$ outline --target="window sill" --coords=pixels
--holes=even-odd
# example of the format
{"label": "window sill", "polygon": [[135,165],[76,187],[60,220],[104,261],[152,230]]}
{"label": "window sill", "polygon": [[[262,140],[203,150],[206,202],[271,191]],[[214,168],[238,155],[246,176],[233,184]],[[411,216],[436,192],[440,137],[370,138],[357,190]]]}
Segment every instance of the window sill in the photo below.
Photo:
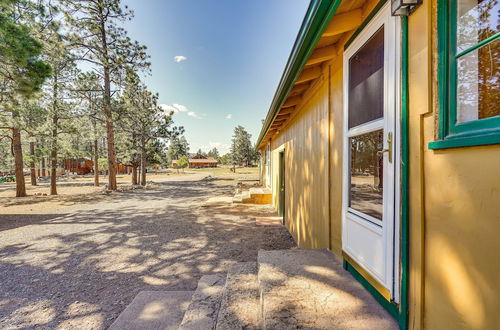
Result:
{"label": "window sill", "polygon": [[449,136],[441,140],[430,142],[428,145],[429,149],[434,150],[454,148],[464,147],[479,146],[498,144],[500,144],[500,130],[496,130],[493,132],[483,132],[485,133],[478,132],[474,135],[462,136]]}

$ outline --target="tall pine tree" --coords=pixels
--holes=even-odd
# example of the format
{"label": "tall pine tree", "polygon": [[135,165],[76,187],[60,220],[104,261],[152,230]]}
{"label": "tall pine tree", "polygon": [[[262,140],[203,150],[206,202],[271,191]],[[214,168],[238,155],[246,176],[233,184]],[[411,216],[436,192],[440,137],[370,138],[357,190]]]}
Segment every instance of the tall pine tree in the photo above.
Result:
{"label": "tall pine tree", "polygon": [[120,0],[61,0],[64,6],[65,17],[71,31],[71,40],[73,45],[79,49],[80,59],[91,63],[102,81],[103,89],[103,95],[102,110],[105,118],[108,160],[108,189],[113,190],[117,189],[116,175],[117,167],[115,144],[114,122],[112,106],[112,88],[118,88],[124,75],[125,67],[131,67],[136,69],[149,67],[148,57],[145,51],[146,47],[130,39],[126,31],[119,25],[124,21],[132,18],[133,14],[127,7],[123,8]]}

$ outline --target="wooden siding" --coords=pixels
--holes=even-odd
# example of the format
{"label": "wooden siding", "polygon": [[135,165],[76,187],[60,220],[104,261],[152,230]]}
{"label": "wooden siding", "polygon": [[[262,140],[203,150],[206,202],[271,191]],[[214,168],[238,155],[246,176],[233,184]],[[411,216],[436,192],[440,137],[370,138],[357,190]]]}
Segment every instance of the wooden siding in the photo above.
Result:
{"label": "wooden siding", "polygon": [[272,182],[274,205],[278,206],[278,194],[279,152],[285,149],[285,190],[286,194],[285,213],[286,225],[301,248],[329,248],[328,173],[328,83],[322,78],[306,97],[297,114],[285,131],[272,141]]}

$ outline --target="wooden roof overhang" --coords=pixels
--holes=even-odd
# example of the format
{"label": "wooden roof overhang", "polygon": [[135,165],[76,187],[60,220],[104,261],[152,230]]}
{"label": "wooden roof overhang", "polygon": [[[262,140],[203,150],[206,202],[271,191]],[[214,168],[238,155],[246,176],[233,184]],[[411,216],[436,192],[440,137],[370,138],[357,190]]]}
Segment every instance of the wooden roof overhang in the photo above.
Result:
{"label": "wooden roof overhang", "polygon": [[324,64],[334,59],[342,53],[344,46],[377,4],[379,5],[385,1],[378,0],[312,0],[303,21],[272,102],[256,144],[256,150],[263,148],[270,140],[288,125],[297,112],[298,107],[304,99],[304,95],[322,75]]}

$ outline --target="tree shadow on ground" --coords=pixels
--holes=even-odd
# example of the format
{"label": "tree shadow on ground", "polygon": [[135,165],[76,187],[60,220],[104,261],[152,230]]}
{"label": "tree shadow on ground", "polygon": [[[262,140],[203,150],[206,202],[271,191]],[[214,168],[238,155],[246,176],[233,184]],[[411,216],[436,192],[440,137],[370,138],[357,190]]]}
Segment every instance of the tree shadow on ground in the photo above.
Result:
{"label": "tree shadow on ground", "polygon": [[208,197],[231,195],[234,185],[215,185],[210,179],[195,182],[166,182],[153,185],[147,189],[108,195],[88,199],[64,201],[62,205],[82,205],[81,209],[70,213],[30,215],[10,215],[7,221],[0,220],[0,275],[0,328],[27,328],[31,327],[52,328],[91,328],[100,329],[108,326],[141,290],[194,290],[200,277],[206,274],[225,273],[231,263],[243,261],[256,261],[258,249],[287,249],[295,245],[285,228],[257,227],[253,216],[269,214],[267,208],[237,206],[201,207]]}

